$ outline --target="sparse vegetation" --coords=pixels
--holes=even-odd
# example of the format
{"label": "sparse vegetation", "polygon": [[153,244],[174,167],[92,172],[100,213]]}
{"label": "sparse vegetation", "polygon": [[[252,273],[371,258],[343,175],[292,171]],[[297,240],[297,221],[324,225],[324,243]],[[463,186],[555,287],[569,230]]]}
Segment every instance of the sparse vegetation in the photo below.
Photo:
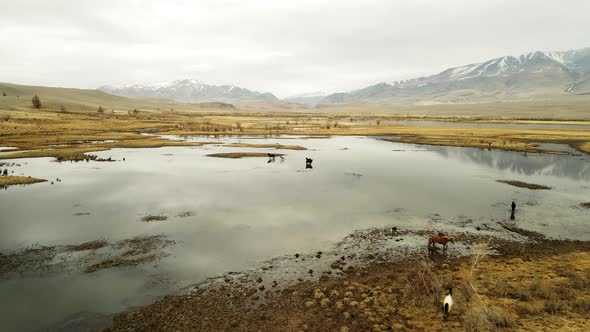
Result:
{"label": "sparse vegetation", "polygon": [[92,241],[76,245],[69,245],[65,247],[66,251],[77,251],[94,250],[102,248],[107,246],[108,245],[107,241],[103,240],[94,240],[96,241]]}
{"label": "sparse vegetation", "polygon": [[497,182],[503,183],[522,188],[525,188],[533,190],[547,190],[551,189],[550,187],[542,185],[523,182],[522,181],[508,180],[497,180]]}
{"label": "sparse vegetation", "polygon": [[137,258],[128,259],[122,258],[117,258],[109,259],[99,263],[91,265],[85,269],[85,273],[92,273],[104,269],[122,267],[133,266],[137,265],[142,264],[156,260],[157,256],[154,254],[146,256]]}
{"label": "sparse vegetation", "polygon": [[[254,157],[268,157],[268,153],[256,152],[230,152],[228,153],[219,153],[209,154],[206,156],[211,157],[223,158],[236,159]],[[284,154],[280,154],[274,153],[275,157],[284,156]]]}
{"label": "sparse vegetation", "polygon": [[104,114],[104,108],[101,106],[100,105],[97,109],[97,113],[102,114]]}
{"label": "sparse vegetation", "polygon": [[168,217],[167,216],[159,215],[147,215],[143,217],[142,216],[141,221],[144,222],[163,221],[168,219]]}
{"label": "sparse vegetation", "polygon": [[258,148],[272,148],[277,149],[298,150],[306,150],[306,148],[301,146],[296,145],[292,145],[270,144],[261,144],[239,143],[231,143],[229,144],[225,144],[222,146],[229,147],[237,147]]}

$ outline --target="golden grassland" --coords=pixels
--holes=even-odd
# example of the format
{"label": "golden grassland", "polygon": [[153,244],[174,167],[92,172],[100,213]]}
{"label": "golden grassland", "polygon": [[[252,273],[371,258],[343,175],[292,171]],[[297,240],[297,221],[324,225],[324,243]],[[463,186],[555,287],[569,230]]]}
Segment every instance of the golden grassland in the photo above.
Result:
{"label": "golden grassland", "polygon": [[[356,121],[366,119],[368,115],[311,113],[297,113],[189,112],[139,112],[126,114],[108,113],[103,114],[91,113],[60,112],[41,110],[0,110],[0,145],[15,147],[19,150],[0,153],[0,159],[35,157],[55,157],[61,160],[80,159],[84,153],[107,150],[113,148],[132,148],[174,146],[199,146],[206,143],[167,140],[151,135],[142,135],[142,133],[179,135],[252,135],[267,136],[276,135],[303,135],[308,137],[338,135],[364,135],[393,136],[386,140],[406,143],[472,147],[534,152],[543,151],[534,143],[543,142],[568,144],[584,152],[590,152],[590,131],[569,129],[538,129],[443,127],[389,125]],[[271,146],[281,149],[299,149],[304,147],[280,146]],[[375,115],[375,119],[391,119],[390,115],[383,118]],[[265,144],[259,147],[272,147]]]}
{"label": "golden grassland", "polygon": [[[471,257],[432,260],[427,258],[415,258],[400,262],[371,262],[366,268],[346,269],[344,277],[323,276],[318,282],[302,282],[283,290],[265,290],[265,301],[257,302],[260,292],[226,286],[185,296],[169,296],[153,304],[115,316],[111,331],[138,330],[201,330],[206,331],[229,330],[300,331],[545,331],[565,330],[587,331],[590,327],[587,315],[590,309],[590,253],[587,242],[580,243],[548,240],[542,243],[514,246],[511,253],[506,252],[498,256],[484,256],[481,245],[475,245]],[[452,287],[454,303],[448,321],[443,321],[441,304],[446,287]]]}
{"label": "golden grassland", "polygon": [[21,176],[0,176],[0,187],[2,187],[14,185],[23,185],[37,183],[41,182],[45,182],[48,180],[29,177]]}

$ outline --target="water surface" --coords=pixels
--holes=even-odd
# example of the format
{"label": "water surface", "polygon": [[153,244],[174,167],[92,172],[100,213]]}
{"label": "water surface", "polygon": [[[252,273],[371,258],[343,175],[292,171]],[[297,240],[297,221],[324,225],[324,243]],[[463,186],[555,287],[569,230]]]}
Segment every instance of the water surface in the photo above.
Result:
{"label": "water surface", "polygon": [[[324,139],[271,138],[169,137],[176,139],[232,143],[275,143],[306,146],[306,151],[222,147],[217,144],[194,147],[170,147],[150,149],[118,149],[94,153],[103,158],[113,157],[118,162],[58,163],[48,158],[18,160],[17,172],[54,181],[27,186],[10,187],[0,192],[0,251],[5,252],[37,244],[50,246],[81,243],[102,238],[112,242],[141,235],[163,234],[177,243],[166,249],[171,255],[155,263],[129,268],[111,269],[85,275],[79,270],[0,279],[0,311],[9,330],[27,331],[46,327],[81,312],[108,314],[153,301],[157,296],[173,292],[212,276],[226,272],[243,270],[280,255],[326,250],[354,230],[389,225],[402,227],[449,225],[461,230],[508,220],[510,201],[518,203],[516,225],[558,238],[589,240],[588,211],[578,207],[590,195],[590,164],[587,156],[568,156],[393,143],[366,137],[336,137]],[[267,158],[226,159],[206,157],[210,152],[263,151],[286,153],[285,160],[268,163]],[[533,191],[495,182],[500,179],[518,180],[550,186],[551,190]],[[147,214],[166,215],[168,220],[143,224],[140,219]],[[305,157],[313,158],[313,169],[305,169]],[[176,216],[187,212],[192,215],[182,218]]]}

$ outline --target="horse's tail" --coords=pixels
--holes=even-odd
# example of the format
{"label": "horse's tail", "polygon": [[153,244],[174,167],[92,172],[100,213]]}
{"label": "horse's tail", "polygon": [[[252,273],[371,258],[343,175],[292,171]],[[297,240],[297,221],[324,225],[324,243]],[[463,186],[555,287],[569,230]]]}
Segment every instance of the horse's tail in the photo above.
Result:
{"label": "horse's tail", "polygon": [[432,246],[431,245],[433,241],[431,236],[428,240],[428,246]]}

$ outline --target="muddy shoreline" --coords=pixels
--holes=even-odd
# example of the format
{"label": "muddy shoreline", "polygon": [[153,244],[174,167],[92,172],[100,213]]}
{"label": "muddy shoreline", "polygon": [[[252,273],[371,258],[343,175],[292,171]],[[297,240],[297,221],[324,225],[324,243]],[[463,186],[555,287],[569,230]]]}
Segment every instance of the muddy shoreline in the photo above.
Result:
{"label": "muddy shoreline", "polygon": [[[392,242],[408,240],[412,235],[424,238],[432,231],[415,232],[386,228],[355,232],[342,241],[352,243],[359,241],[374,242],[374,251],[364,250],[357,255],[340,256],[339,252],[296,255],[290,259],[297,261],[327,259],[329,265],[308,273],[317,275],[312,279],[298,278],[295,282],[285,285],[280,279],[293,277],[264,272],[279,268],[270,261],[257,273],[240,273],[232,272],[197,285],[184,295],[168,296],[150,305],[115,315],[112,326],[105,331],[199,330],[204,331],[237,330],[292,331],[377,331],[430,330],[434,331],[492,329],[534,329],[538,326],[588,328],[590,324],[585,315],[590,307],[590,242],[546,239],[542,234],[520,229],[512,225],[500,225],[521,240],[492,237],[466,233],[458,236],[465,252],[452,246],[446,251],[421,249],[392,257],[390,252],[376,249],[383,241]],[[437,302],[446,287],[454,287],[455,310],[449,321],[443,323]],[[546,289],[558,288],[561,294],[554,298]],[[553,319],[559,313],[560,320]]]}

